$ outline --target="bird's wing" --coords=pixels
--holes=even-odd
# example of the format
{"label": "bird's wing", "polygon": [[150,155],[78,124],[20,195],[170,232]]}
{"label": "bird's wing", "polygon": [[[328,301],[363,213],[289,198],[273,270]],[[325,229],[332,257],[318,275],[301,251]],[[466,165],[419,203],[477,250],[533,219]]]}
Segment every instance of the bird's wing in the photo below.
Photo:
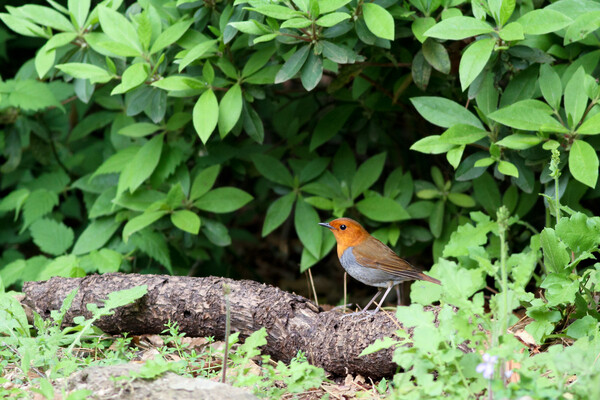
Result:
{"label": "bird's wing", "polygon": [[439,283],[439,281],[424,274],[405,260],[401,258],[390,248],[375,238],[369,240],[365,240],[359,245],[353,247],[353,253],[358,263],[365,267],[377,269],[406,280],[424,280],[435,283]]}

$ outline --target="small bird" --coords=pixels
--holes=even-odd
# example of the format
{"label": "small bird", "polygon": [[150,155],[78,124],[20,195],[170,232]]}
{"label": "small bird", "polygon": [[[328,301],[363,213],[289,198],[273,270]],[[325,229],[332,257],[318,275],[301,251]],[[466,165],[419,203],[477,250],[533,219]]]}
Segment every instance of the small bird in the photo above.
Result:
{"label": "small bird", "polygon": [[327,223],[318,223],[331,230],[337,242],[337,253],[341,264],[350,276],[365,284],[380,288],[376,294],[361,312],[365,312],[376,299],[384,288],[387,288],[374,313],[379,310],[392,287],[406,280],[422,280],[437,284],[442,284],[439,280],[426,275],[396,254],[393,250],[371,235],[357,222],[349,218],[339,218]]}

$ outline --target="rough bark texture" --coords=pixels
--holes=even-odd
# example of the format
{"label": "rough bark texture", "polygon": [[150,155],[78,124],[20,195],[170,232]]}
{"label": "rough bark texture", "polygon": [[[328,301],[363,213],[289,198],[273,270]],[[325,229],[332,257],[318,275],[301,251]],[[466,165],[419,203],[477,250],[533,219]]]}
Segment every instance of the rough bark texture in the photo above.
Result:
{"label": "rough bark texture", "polygon": [[268,344],[261,350],[277,359],[287,362],[301,350],[306,354],[310,362],[336,375],[359,374],[376,379],[394,374],[396,366],[392,361],[392,350],[386,350],[364,357],[359,357],[361,351],[376,340],[393,334],[402,326],[392,315],[382,312],[367,316],[350,315],[343,318],[339,312],[323,312],[306,298],[283,291],[275,287],[247,280],[237,281],[225,278],[210,277],[202,278],[156,275],[143,275],[114,273],[76,278],[55,277],[47,281],[25,283],[23,289],[26,296],[24,303],[44,317],[48,317],[51,310],[58,310],[67,294],[77,287],[79,290],[65,319],[65,324],[71,324],[74,317],[81,315],[90,317],[85,304],[95,303],[101,306],[108,293],[141,285],[148,285],[148,293],[136,302],[116,310],[113,315],[100,319],[96,325],[104,331],[113,334],[128,332],[132,334],[160,333],[169,320],[178,322],[182,332],[195,337],[213,336],[222,340],[225,330],[225,305],[223,284],[230,286],[231,317],[232,331],[239,331],[243,339],[261,327],[266,327]]}

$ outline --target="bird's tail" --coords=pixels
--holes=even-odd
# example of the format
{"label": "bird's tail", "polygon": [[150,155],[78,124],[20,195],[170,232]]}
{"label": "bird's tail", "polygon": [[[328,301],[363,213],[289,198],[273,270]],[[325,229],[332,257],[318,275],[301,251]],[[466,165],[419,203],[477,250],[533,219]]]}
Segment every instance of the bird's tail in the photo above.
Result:
{"label": "bird's tail", "polygon": [[441,282],[439,280],[422,273],[419,274],[419,279],[425,281],[440,285],[441,285]]}

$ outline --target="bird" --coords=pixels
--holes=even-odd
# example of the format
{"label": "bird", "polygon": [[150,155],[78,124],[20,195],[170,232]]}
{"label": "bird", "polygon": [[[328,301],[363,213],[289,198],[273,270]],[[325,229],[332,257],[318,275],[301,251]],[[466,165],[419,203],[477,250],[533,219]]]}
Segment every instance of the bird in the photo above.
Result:
{"label": "bird", "polygon": [[421,280],[441,285],[440,281],[423,273],[408,262],[400,257],[389,247],[368,233],[361,224],[350,218],[340,218],[327,222],[321,222],[320,225],[331,230],[337,242],[337,255],[342,266],[350,276],[366,285],[378,287],[378,291],[361,312],[365,313],[384,288],[387,288],[377,307],[373,313],[377,313],[392,287],[406,280]]}

